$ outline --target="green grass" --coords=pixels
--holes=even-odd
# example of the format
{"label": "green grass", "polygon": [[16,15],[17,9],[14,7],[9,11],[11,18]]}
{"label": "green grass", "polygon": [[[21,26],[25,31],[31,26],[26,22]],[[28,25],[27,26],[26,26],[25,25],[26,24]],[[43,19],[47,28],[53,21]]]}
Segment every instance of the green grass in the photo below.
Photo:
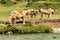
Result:
{"label": "green grass", "polygon": [[[9,20],[9,16],[10,16],[12,10],[20,10],[20,9],[30,9],[30,8],[33,8],[33,9],[38,9],[39,7],[38,6],[41,6],[42,8],[45,8],[43,7],[44,5],[43,3],[45,3],[45,2],[41,1],[42,3],[39,2],[37,3],[37,2],[34,2],[28,6],[27,8],[26,5],[27,3],[24,2],[19,4],[19,3],[18,4],[15,4],[11,6],[7,6],[0,4],[0,21],[8,21]],[[51,19],[60,19],[60,13],[55,11],[53,16],[53,14]],[[58,3],[56,2],[56,5],[54,3],[53,6],[51,5],[52,7],[55,7],[55,6],[58,8],[59,8],[59,6],[56,6],[57,4],[59,4],[59,2]],[[41,15],[40,14],[39,15],[37,15],[37,19],[40,19],[41,18]],[[47,19],[47,15],[44,15],[44,19]],[[46,2],[48,2],[47,0]],[[35,20],[35,18],[33,20]],[[52,2],[55,3],[55,2]],[[27,18],[26,19],[27,20]],[[49,2],[50,3],[50,2]],[[40,5],[41,4],[41,5]],[[55,5],[55,6],[54,6]]]}
{"label": "green grass", "polygon": [[[9,18],[11,13],[10,13],[13,10],[27,9],[31,7],[26,7],[26,3],[15,4],[11,6],[5,6],[5,5],[0,4],[0,21],[9,21]],[[60,19],[60,13],[55,11],[54,14],[53,14],[51,19]],[[38,9],[38,8],[36,8],[39,5],[39,3],[37,3],[38,4],[34,3],[29,5],[30,5],[32,8],[35,8]],[[17,24],[15,26],[18,29],[20,30],[19,27],[21,28],[21,26],[24,27],[23,29],[23,32],[25,30],[25,26],[19,24],[17,25]],[[39,20],[41,18],[41,14],[38,14],[36,18],[32,18],[32,20],[35,20],[35,19]],[[48,16],[44,14],[44,19],[47,19]],[[30,20],[26,17],[26,21],[30,22]],[[26,31],[29,32],[30,30]],[[26,29],[31,27],[28,27]],[[17,27],[17,26],[19,26]],[[36,4],[36,5],[35,4]],[[41,5],[42,5],[42,4]],[[36,7],[35,6],[36,6]],[[42,7],[43,8],[43,7]]]}
{"label": "green grass", "polygon": [[26,3],[19,3],[21,4],[17,4],[12,6],[5,6],[1,4],[0,5],[0,19],[1,17],[0,21],[8,21],[9,20],[9,16],[10,16],[12,10],[16,10],[25,9],[26,7],[25,8]]}
{"label": "green grass", "polygon": [[46,25],[39,25],[33,26],[33,25],[29,23],[30,24],[24,24],[26,25],[20,24],[15,24],[15,25],[11,27],[7,25],[3,24],[0,24],[0,33],[4,33],[8,31],[12,31],[14,34],[19,33],[17,34],[24,33],[42,33],[40,32],[45,33],[51,33],[53,31],[50,26]]}
{"label": "green grass", "polygon": [[41,8],[51,8],[56,9],[60,9],[59,6],[60,6],[60,2],[56,2],[46,1],[39,1],[35,2],[29,3],[29,5],[26,5],[30,8],[38,9]]}
{"label": "green grass", "polygon": [[0,33],[6,31],[7,29],[7,25],[1,24],[0,25]]}

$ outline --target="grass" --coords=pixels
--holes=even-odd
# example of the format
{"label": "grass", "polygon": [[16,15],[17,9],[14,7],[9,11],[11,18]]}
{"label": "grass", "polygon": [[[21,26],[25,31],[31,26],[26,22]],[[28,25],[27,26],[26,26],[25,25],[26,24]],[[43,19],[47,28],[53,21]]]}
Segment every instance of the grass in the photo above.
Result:
{"label": "grass", "polygon": [[1,4],[0,5],[0,19],[1,17],[0,22],[1,20],[4,21],[9,20],[9,16],[10,16],[12,10],[16,10],[25,9],[25,7],[26,3],[19,3],[21,4],[17,4],[12,6],[5,6]]}
{"label": "grass", "polygon": [[[28,6],[30,7],[26,7],[27,2],[26,4],[25,2],[18,4],[20,3],[16,4],[15,4],[11,6],[7,6],[0,4],[0,19],[1,17],[0,21],[8,21],[9,19],[10,13],[13,9],[14,10],[27,9],[34,8],[39,9],[36,7],[41,6],[43,6],[42,3],[45,3],[42,1],[41,5],[40,5],[39,1],[38,3],[33,2],[33,3]],[[55,10],[54,15],[53,14],[51,19],[60,19],[60,12],[56,12]],[[40,13],[38,16],[37,14],[37,19],[40,19],[41,18]],[[47,19],[47,15],[44,15],[44,19]],[[60,3],[55,2],[58,4]],[[35,20],[35,19],[36,18],[32,19]],[[57,5],[56,7],[58,8]],[[47,2],[47,1],[46,0],[46,2]],[[53,3],[53,5],[54,5],[54,4]],[[42,7],[42,8],[43,8],[44,7]],[[27,21],[27,18],[26,19]]]}
{"label": "grass", "polygon": [[29,3],[29,5],[26,5],[30,8],[38,9],[41,8],[51,8],[56,9],[60,9],[59,6],[60,6],[60,2],[56,2],[46,1],[39,1],[35,2]]}
{"label": "grass", "polygon": [[[15,4],[11,6],[7,6],[0,4],[0,21],[9,21],[10,12],[13,10],[18,10],[22,9],[26,9],[30,8],[29,9],[31,8],[36,9],[34,8],[39,9],[36,7],[41,6],[42,5],[43,6],[41,3],[41,5],[38,3],[37,4],[35,3],[29,5],[29,7],[26,7],[26,3],[21,3],[19,4]],[[24,31],[22,32],[27,32],[31,31],[32,29],[31,28],[30,24],[28,27],[25,27],[25,26],[21,24],[20,26],[20,24],[16,24],[15,26],[19,31],[20,29]],[[60,12],[56,12],[55,10],[54,14],[53,14],[51,19],[60,19]],[[41,14],[38,14],[36,18],[38,21],[41,17]],[[44,14],[44,19],[47,19],[47,15]],[[26,16],[26,21],[30,22],[30,21]],[[35,31],[36,28],[37,27],[33,28],[35,27],[32,27]],[[32,18],[32,20],[35,20],[35,18]],[[37,29],[39,30],[39,26]],[[35,4],[36,4],[36,5],[35,6]],[[55,4],[55,6],[56,6],[56,5]],[[42,8],[43,8],[44,7],[42,7]],[[18,26],[18,27],[17,28],[17,26]],[[27,31],[27,30],[28,30],[29,31]],[[31,30],[30,30],[30,29],[31,29]]]}
{"label": "grass", "polygon": [[42,33],[40,32],[45,33],[51,33],[53,31],[50,26],[46,25],[39,25],[33,26],[33,25],[29,23],[30,24],[24,24],[26,25],[20,24],[15,24],[15,25],[11,27],[7,25],[3,24],[0,24],[0,33],[6,33],[8,31],[12,31],[14,34],[19,33],[19,34],[22,33]]}
{"label": "grass", "polygon": [[[19,32],[19,33],[30,33],[30,32],[47,32],[47,33],[42,33],[42,34],[40,33],[40,34],[19,34],[19,35],[0,35],[0,40],[60,40],[60,34],[54,34],[53,33],[52,34],[50,33],[48,34],[48,32],[51,32],[52,31],[51,29],[50,26],[47,26],[47,25],[36,25],[36,26],[33,26],[30,24],[23,25],[23,24],[15,24],[14,27],[10,27],[8,25],[5,24],[0,24],[0,32],[2,32],[2,33],[9,30],[13,31],[13,32]],[[5,6],[0,4],[0,21],[8,21],[9,20],[10,12],[11,12],[11,10],[15,10],[16,9],[16,10],[20,10],[20,9],[28,9],[25,7],[26,6],[26,3],[16,4],[17,5],[9,6],[9,7],[8,6]],[[55,14],[54,15],[53,14],[51,19],[60,19],[60,13],[59,12],[55,12]],[[37,15],[37,18],[36,18],[38,20],[40,19],[40,16],[41,14]],[[44,19],[47,19],[47,15],[44,15]],[[33,8],[35,7],[36,8],[37,6],[35,5],[33,7],[31,6]],[[26,22],[27,20],[30,21],[26,18]],[[31,20],[35,20],[35,18]],[[28,8],[30,8],[29,6]],[[39,4],[40,5],[40,4]],[[36,7],[35,6],[36,6]],[[7,38],[8,37],[8,38]]]}
{"label": "grass", "polygon": [[[9,15],[7,15],[1,14],[4,16],[0,16],[1,20],[0,18],[0,21],[9,21]],[[51,19],[60,19],[60,15],[59,14],[56,14],[52,15]],[[37,19],[38,21],[41,17],[40,13],[39,15],[36,16],[38,17],[31,19],[33,20]],[[43,19],[47,19],[48,17],[48,16],[44,14],[43,18],[44,17]],[[26,21],[30,21],[29,20],[26,16]]]}
{"label": "grass", "polygon": [[2,33],[7,30],[7,25],[1,24],[0,25],[0,34],[2,31]]}

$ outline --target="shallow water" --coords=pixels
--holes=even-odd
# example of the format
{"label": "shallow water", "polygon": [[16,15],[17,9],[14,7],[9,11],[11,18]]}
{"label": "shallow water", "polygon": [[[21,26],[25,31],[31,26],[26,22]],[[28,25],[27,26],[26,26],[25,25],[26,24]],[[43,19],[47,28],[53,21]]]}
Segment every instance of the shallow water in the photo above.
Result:
{"label": "shallow water", "polygon": [[60,34],[47,33],[41,33],[39,34],[22,34],[12,35],[8,35],[0,34],[0,40],[60,40]]}

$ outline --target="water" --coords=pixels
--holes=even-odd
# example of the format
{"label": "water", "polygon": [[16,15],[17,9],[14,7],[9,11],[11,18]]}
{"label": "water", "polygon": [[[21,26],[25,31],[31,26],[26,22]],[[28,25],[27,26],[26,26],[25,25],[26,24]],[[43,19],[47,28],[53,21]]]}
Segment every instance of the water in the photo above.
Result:
{"label": "water", "polygon": [[22,34],[12,35],[8,35],[0,34],[0,40],[60,40],[60,34],[47,33],[41,33],[39,34]]}

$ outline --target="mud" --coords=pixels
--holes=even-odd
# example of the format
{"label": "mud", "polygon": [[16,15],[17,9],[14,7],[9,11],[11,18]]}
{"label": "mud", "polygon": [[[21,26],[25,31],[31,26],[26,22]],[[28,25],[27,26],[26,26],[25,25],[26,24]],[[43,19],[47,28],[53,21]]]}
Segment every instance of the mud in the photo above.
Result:
{"label": "mud", "polygon": [[[52,19],[50,20],[44,19],[42,20],[34,20],[30,22],[25,22],[28,23],[32,23],[32,25],[34,25],[43,24],[48,25],[52,27],[60,27],[60,19]],[[9,24],[9,22],[8,21],[4,22],[6,21],[0,21],[0,24]],[[21,21],[17,22],[15,23],[24,23]]]}
{"label": "mud", "polygon": [[31,22],[33,25],[39,24],[43,24],[48,25],[52,27],[60,27],[60,19],[55,19],[49,20],[43,19],[45,20],[35,20]]}

